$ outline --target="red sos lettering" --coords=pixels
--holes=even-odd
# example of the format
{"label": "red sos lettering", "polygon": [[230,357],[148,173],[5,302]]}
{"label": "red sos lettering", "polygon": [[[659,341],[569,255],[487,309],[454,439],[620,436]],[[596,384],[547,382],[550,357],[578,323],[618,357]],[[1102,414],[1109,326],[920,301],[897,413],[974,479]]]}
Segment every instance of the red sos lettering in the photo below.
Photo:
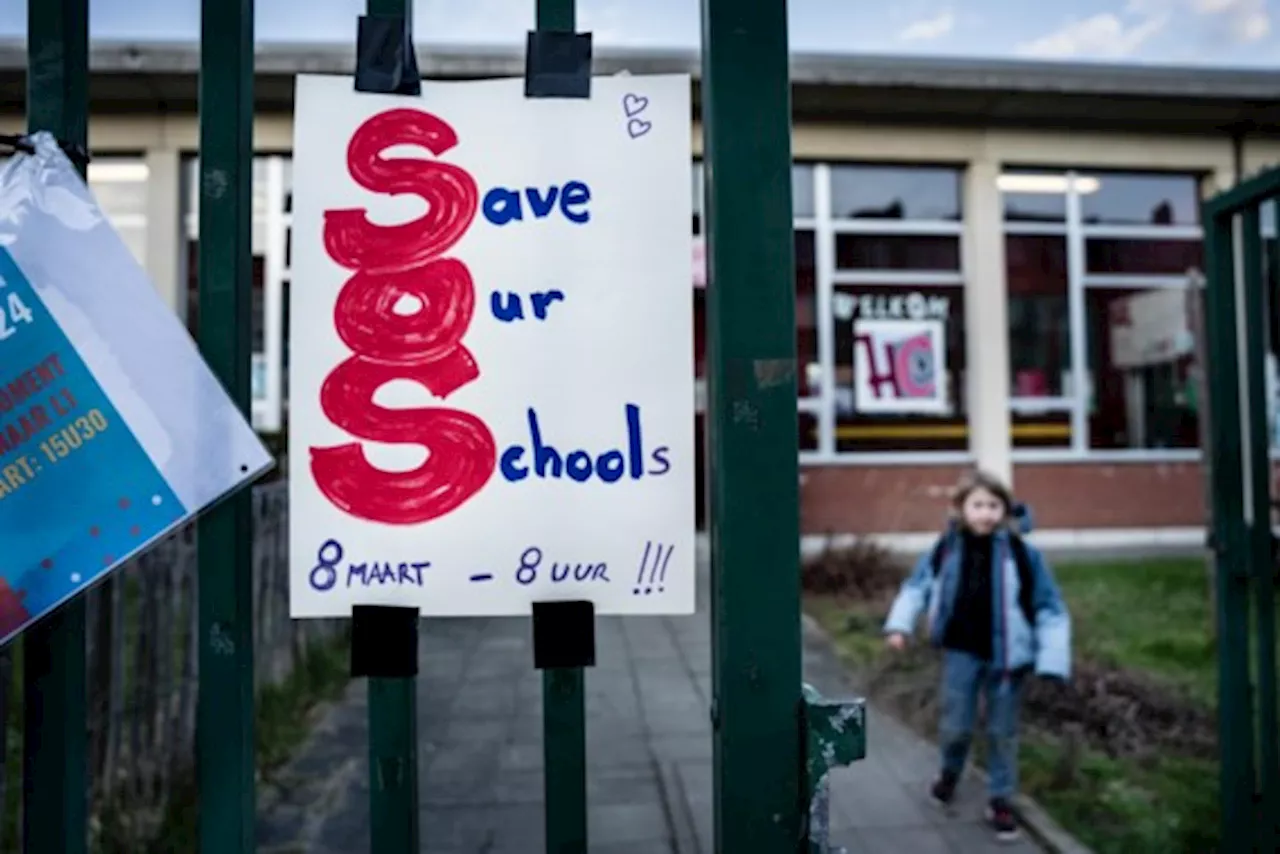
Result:
{"label": "red sos lettering", "polygon": [[[359,442],[311,450],[311,472],[319,489],[335,506],[356,517],[389,524],[416,524],[446,515],[475,495],[494,473],[497,446],[490,430],[477,416],[451,408],[390,409],[374,403],[374,392],[391,380],[415,381],[441,399],[480,376],[474,357],[461,342],[474,313],[474,288],[468,268],[459,260],[439,257],[457,243],[475,218],[479,196],[474,178],[461,167],[437,160],[386,158],[382,152],[395,145],[417,145],[438,157],[458,144],[454,130],[438,117],[413,109],[392,109],[368,119],[354,134],[347,149],[347,166],[353,181],[373,193],[417,195],[428,205],[424,216],[396,226],[371,223],[362,209],[326,210],[323,235],[326,252],[336,263],[353,272],[340,291],[333,314],[337,334],[353,353],[327,376],[320,391],[320,406],[331,423],[365,441],[421,445],[428,459],[414,470],[392,473],[372,466]],[[405,296],[416,299],[419,309],[409,315],[395,311]]]}

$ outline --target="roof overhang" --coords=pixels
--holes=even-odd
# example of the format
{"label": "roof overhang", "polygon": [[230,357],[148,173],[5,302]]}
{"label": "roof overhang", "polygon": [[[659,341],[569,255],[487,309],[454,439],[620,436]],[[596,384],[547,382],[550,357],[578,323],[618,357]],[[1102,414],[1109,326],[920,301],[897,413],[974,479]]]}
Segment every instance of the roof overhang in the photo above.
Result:
{"label": "roof overhang", "polygon": [[[861,121],[943,125],[1042,127],[1058,129],[1206,133],[1240,129],[1280,135],[1280,72],[1265,71],[1107,64],[905,57],[794,54],[791,63],[794,116],[797,121]],[[200,49],[193,43],[98,43],[91,48],[91,105],[94,112],[182,112],[196,109]],[[256,54],[255,94],[259,111],[289,111],[297,73],[350,74],[354,66],[354,48],[334,45],[259,45]],[[419,48],[421,73],[431,79],[474,79],[523,75],[523,48],[511,46],[426,45]],[[594,58],[595,73],[688,73],[697,81],[701,75],[700,56],[693,50],[599,48]],[[19,111],[24,98],[27,57],[24,42],[0,39],[0,108]]]}

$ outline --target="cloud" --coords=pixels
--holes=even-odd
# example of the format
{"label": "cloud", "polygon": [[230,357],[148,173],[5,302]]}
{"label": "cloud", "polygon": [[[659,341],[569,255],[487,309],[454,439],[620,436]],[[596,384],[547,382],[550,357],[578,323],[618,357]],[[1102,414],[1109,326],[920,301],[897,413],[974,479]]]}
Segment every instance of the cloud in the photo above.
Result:
{"label": "cloud", "polygon": [[1231,39],[1238,43],[1252,43],[1266,38],[1271,33],[1271,14],[1267,7],[1267,0],[1190,0],[1193,10],[1201,15],[1216,17]]}
{"label": "cloud", "polygon": [[1233,44],[1245,44],[1258,42],[1271,35],[1273,14],[1268,0],[1129,0],[1128,10],[1132,13],[1149,15],[1189,13],[1188,29],[1198,31],[1199,35],[1209,35],[1212,40],[1224,40]]}
{"label": "cloud", "polygon": [[935,40],[951,32],[955,25],[955,17],[952,11],[946,9],[933,17],[916,21],[910,24],[900,31],[898,38],[902,41],[928,41]]}
{"label": "cloud", "polygon": [[[1017,46],[1016,51],[1020,55],[1039,58],[1066,58],[1070,57],[1119,58],[1131,56],[1146,42],[1165,28],[1170,19],[1169,11],[1156,11],[1138,15],[1126,14],[1125,19],[1113,13],[1101,13],[1085,19],[1071,20],[1060,29]],[[1223,2],[1223,0],[1196,0],[1196,2]]]}

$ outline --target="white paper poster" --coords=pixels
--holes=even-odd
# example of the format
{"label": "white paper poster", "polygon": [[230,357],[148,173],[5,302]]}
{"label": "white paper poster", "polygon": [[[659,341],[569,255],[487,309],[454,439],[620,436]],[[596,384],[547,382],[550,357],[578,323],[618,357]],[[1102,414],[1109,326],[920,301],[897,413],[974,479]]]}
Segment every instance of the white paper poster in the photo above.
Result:
{"label": "white paper poster", "polygon": [[1186,302],[1186,291],[1181,287],[1145,291],[1112,301],[1109,312],[1111,354],[1113,366],[1128,369],[1173,362],[1193,351],[1193,343]]}
{"label": "white paper poster", "polygon": [[417,606],[423,615],[527,615],[535,601],[590,599],[599,613],[690,613],[695,606],[694,360],[690,272],[690,81],[687,75],[594,78],[591,99],[525,99],[523,79],[423,84],[419,99],[356,93],[350,77],[301,75],[297,81],[290,381],[291,609],[295,617],[344,616],[354,604]]}
{"label": "white paper poster", "polygon": [[941,320],[859,319],[854,319],[854,401],[857,412],[879,414],[946,414],[947,406],[945,375],[945,326]]}

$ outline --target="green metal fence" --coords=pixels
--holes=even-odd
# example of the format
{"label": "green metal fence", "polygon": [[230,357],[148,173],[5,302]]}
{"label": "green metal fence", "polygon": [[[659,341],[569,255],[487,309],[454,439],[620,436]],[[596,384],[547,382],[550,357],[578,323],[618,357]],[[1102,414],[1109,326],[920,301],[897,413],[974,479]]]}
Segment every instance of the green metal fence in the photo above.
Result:
{"label": "green metal fence", "polygon": [[[23,838],[26,851],[83,854],[87,849],[86,828],[88,804],[87,667],[84,599],[78,597],[27,631],[23,645],[24,665]],[[87,147],[88,81],[88,0],[42,0],[28,4],[28,32],[29,46],[27,116],[30,131],[49,130],[66,144]]]}
{"label": "green metal fence", "polygon": [[1271,170],[1204,202],[1206,283],[1205,296],[1208,387],[1210,391],[1213,513],[1212,544],[1216,557],[1219,696],[1221,839],[1223,852],[1280,851],[1280,757],[1277,753],[1275,594],[1276,555],[1273,547],[1270,442],[1264,359],[1268,347],[1267,320],[1275,309],[1280,287],[1280,250],[1273,238],[1268,260],[1261,228],[1263,208],[1275,210],[1280,194],[1280,169]]}
{"label": "green metal fence", "polygon": [[[785,0],[702,0],[704,42],[701,104],[706,138],[709,292],[708,312],[713,654],[716,851],[753,854],[825,851],[824,778],[828,770],[866,754],[862,703],[825,700],[801,684],[796,379],[787,18]],[[253,0],[202,0],[200,87],[200,337],[204,356],[244,413],[249,409],[253,80]],[[199,531],[199,690],[197,743],[201,850],[210,854],[249,854],[255,847],[251,497],[245,490],[202,518]],[[35,854],[85,852],[87,812],[84,606],[73,602],[28,632],[25,643],[24,849]],[[32,130],[50,130],[65,142],[88,146],[88,0],[31,0],[29,7],[29,122]],[[412,679],[370,679],[371,835],[375,854],[408,854],[419,851],[415,691]],[[584,689],[582,669],[545,671],[544,690],[548,853],[588,851]],[[574,0],[536,0],[538,28],[574,31]],[[367,0],[370,15],[409,17],[411,0]]]}

